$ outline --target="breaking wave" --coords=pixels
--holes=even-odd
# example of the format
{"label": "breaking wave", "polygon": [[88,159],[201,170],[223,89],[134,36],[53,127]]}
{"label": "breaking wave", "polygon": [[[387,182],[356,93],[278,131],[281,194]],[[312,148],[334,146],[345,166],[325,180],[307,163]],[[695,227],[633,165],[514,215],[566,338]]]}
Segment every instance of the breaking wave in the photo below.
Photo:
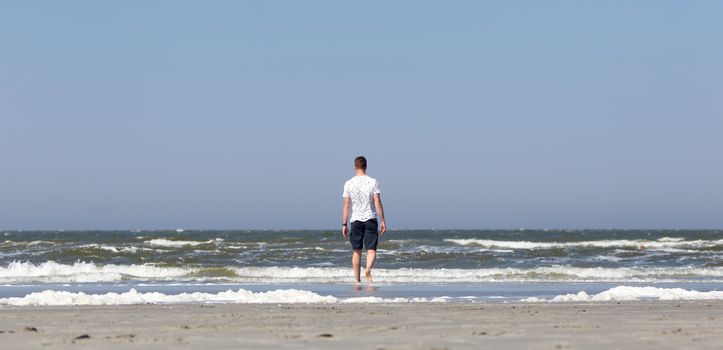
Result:
{"label": "breaking wave", "polygon": [[192,246],[196,246],[206,244],[211,244],[222,241],[224,240],[219,238],[206,241],[195,241],[175,240],[171,240],[163,238],[159,238],[157,239],[152,239],[147,241],[148,244],[156,246],[167,247],[175,247]]}
{"label": "breaking wave", "polygon": [[[10,284],[19,283],[76,283],[130,281],[181,281],[251,283],[293,283],[297,282],[320,283],[344,283],[350,280],[351,268],[328,267],[168,267],[151,264],[117,265],[111,264],[101,265],[90,262],[77,262],[73,264],[63,264],[51,261],[38,264],[27,262],[13,262],[4,267],[0,267],[0,283]],[[436,283],[481,282],[642,282],[723,281],[723,267],[626,267],[614,268],[592,267],[576,267],[559,265],[554,266],[526,268],[435,269],[408,268],[396,269],[375,269],[375,280],[384,283]]]}
{"label": "breaking wave", "polygon": [[488,248],[531,249],[550,249],[559,248],[582,247],[615,248],[613,247],[641,249],[690,248],[709,248],[723,245],[723,239],[717,240],[684,240],[681,238],[664,237],[657,240],[605,240],[589,241],[567,242],[543,242],[521,241],[504,241],[481,239],[446,239],[443,241],[465,246],[478,246]]}
{"label": "breaking wave", "polygon": [[48,261],[37,265],[27,262],[12,262],[6,267],[0,267],[0,282],[9,283],[41,282],[46,283],[57,283],[112,282],[127,279],[171,279],[187,275],[196,269],[173,267],[160,267],[152,265],[97,265],[91,262],[77,262],[71,265],[57,263],[53,261]]}

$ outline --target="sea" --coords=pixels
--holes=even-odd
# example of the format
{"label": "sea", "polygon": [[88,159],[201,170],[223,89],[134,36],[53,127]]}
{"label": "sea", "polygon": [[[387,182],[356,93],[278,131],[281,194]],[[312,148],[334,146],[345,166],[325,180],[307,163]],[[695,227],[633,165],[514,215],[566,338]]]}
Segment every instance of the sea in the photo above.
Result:
{"label": "sea", "polygon": [[161,303],[409,303],[417,302],[482,303],[536,302],[615,302],[635,300],[704,300],[723,299],[723,230],[390,230],[380,240],[373,282],[353,283],[350,245],[337,230],[176,230],[156,231],[0,231],[0,307],[60,305],[111,305]]}

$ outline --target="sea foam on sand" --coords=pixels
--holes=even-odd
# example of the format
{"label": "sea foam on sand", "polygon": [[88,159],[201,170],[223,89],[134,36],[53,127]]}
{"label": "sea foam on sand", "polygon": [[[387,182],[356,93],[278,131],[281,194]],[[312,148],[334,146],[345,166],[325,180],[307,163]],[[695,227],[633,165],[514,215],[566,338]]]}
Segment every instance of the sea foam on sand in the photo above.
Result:
{"label": "sea foam on sand", "polygon": [[574,302],[593,301],[624,301],[647,300],[723,300],[723,291],[715,291],[703,292],[678,288],[635,287],[627,286],[618,286],[594,295],[590,295],[584,291],[574,294],[558,295],[551,299],[546,299],[533,297],[522,299],[523,302],[561,302],[570,301]]}
{"label": "sea foam on sand", "polygon": [[341,299],[333,296],[323,296],[310,291],[293,289],[282,289],[265,292],[254,292],[242,289],[235,291],[229,290],[217,293],[205,293],[197,292],[193,293],[167,294],[155,292],[139,293],[134,288],[124,293],[87,294],[80,292],[76,293],[63,291],[48,290],[29,294],[23,297],[0,298],[0,305],[17,306],[51,306],[74,305],[120,305],[143,304],[182,303],[398,303],[421,302],[447,302],[446,298],[442,297],[436,298],[393,298],[389,299],[376,297],[362,297]]}

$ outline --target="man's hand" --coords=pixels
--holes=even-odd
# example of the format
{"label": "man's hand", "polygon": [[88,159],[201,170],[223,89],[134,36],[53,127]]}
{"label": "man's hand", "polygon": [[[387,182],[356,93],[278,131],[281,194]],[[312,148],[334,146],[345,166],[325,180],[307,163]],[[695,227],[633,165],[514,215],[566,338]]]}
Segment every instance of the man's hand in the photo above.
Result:
{"label": "man's hand", "polygon": [[345,240],[347,239],[348,235],[348,229],[349,217],[350,211],[351,201],[350,197],[345,197],[343,198],[343,202],[342,225],[342,234]]}
{"label": "man's hand", "polygon": [[374,197],[374,201],[379,220],[380,220],[379,230],[380,236],[384,235],[386,228],[385,216],[380,194],[375,192]]}

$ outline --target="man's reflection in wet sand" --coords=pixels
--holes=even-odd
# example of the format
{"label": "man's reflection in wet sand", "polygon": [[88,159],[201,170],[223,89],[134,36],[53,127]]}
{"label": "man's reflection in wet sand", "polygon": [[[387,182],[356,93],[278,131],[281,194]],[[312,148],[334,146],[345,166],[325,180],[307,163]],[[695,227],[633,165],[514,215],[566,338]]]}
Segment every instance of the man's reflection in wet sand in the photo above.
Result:
{"label": "man's reflection in wet sand", "polygon": [[366,288],[365,288],[360,284],[354,284],[352,288],[352,290],[356,292],[360,292],[363,290],[364,290],[369,293],[372,293],[377,291],[378,289],[379,288],[370,284],[366,285]]}

